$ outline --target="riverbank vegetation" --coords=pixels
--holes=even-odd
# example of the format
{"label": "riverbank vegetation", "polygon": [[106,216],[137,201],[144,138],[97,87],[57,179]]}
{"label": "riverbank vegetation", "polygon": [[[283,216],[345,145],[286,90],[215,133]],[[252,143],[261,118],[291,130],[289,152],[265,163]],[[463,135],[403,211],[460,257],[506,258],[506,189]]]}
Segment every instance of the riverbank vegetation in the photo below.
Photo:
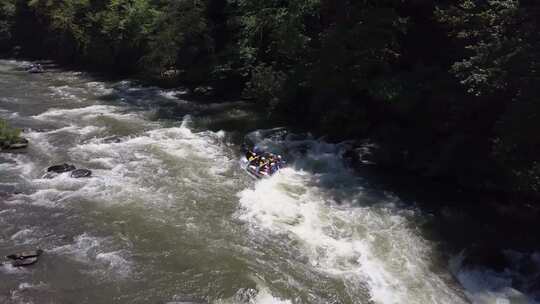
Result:
{"label": "riverbank vegetation", "polygon": [[10,146],[16,143],[21,141],[20,133],[21,133],[19,129],[12,128],[8,125],[6,121],[0,119],[0,151],[4,148],[10,148]]}
{"label": "riverbank vegetation", "polygon": [[0,51],[11,52],[15,49],[22,56],[45,57],[107,71],[153,78],[193,86],[211,86],[220,96],[249,98],[277,121],[296,124],[336,139],[368,139],[379,147],[372,157],[381,165],[408,170],[425,176],[450,180],[464,186],[538,196],[540,192],[540,117],[540,30],[540,2],[527,0],[396,1],[256,0],[84,0],[62,1],[36,0],[0,0]]}

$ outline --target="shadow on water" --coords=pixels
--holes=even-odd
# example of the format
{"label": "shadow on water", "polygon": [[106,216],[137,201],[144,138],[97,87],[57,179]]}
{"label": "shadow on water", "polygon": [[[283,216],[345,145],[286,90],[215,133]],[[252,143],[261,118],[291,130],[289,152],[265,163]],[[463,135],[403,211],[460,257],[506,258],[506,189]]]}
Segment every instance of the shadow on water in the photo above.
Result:
{"label": "shadow on water", "polygon": [[[472,293],[472,302],[481,301],[475,297],[492,294],[506,296],[511,300],[522,301],[522,296],[513,297],[507,288],[514,288],[525,294],[529,301],[538,300],[540,295],[540,264],[537,256],[540,251],[540,235],[535,231],[540,217],[540,207],[532,201],[526,199],[509,197],[499,193],[491,193],[462,190],[451,185],[401,172],[390,171],[372,166],[358,168],[358,173],[369,181],[369,188],[375,191],[392,193],[404,203],[403,208],[413,208],[420,212],[421,219],[417,224],[423,237],[433,244],[442,261],[447,261],[454,276]],[[457,268],[451,264],[459,260]]]}
{"label": "shadow on water", "polygon": [[505,196],[499,193],[491,193],[462,190],[451,185],[412,175],[385,170],[370,166],[360,168],[360,174],[369,179],[372,187],[393,193],[408,204],[413,204],[424,213],[433,216],[433,221],[428,222],[425,228],[435,240],[443,240],[448,250],[454,251],[464,248],[486,245],[494,249],[512,249],[522,251],[540,251],[540,235],[532,232],[534,225],[540,218],[540,207],[531,202]]}
{"label": "shadow on water", "polygon": [[[540,218],[540,204],[530,199],[510,196],[503,193],[465,190],[445,182],[422,177],[405,172],[381,168],[374,165],[362,165],[355,168],[349,165],[342,155],[344,146],[328,144],[312,138],[288,141],[285,149],[263,142],[263,147],[285,153],[290,158],[294,160],[294,167],[299,170],[317,174],[318,178],[311,180],[312,185],[325,190],[334,202],[339,203],[360,190],[372,199],[362,202],[364,206],[393,197],[399,198],[401,208],[414,208],[426,219],[421,226],[425,236],[439,245],[442,252],[454,255],[465,249],[473,255],[479,254],[484,260],[471,257],[471,262],[485,265],[498,270],[503,270],[510,262],[502,257],[501,252],[509,249],[524,252],[540,252],[540,237],[535,228]],[[291,134],[286,132],[277,137],[276,146],[284,143]],[[320,142],[323,147],[320,151],[314,151]],[[276,133],[280,128],[270,130]],[[325,144],[333,148],[324,148]]]}

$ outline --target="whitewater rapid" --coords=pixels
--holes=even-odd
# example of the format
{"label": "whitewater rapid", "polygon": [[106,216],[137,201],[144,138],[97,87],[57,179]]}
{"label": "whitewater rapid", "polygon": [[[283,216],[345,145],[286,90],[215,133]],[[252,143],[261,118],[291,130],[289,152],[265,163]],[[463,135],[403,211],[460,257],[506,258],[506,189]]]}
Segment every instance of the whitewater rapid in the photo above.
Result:
{"label": "whitewater rapid", "polygon": [[[67,72],[55,67],[44,75],[28,75],[19,69],[25,62],[1,61],[0,117],[25,130],[24,136],[32,142],[26,153],[0,154],[0,191],[11,194],[0,202],[0,254],[40,247],[46,251],[41,261],[32,268],[21,269],[0,265],[0,303],[367,303],[506,303],[499,300],[535,302],[511,286],[512,275],[462,268],[459,255],[448,261],[432,242],[425,239],[420,224],[426,215],[395,195],[370,188],[369,183],[346,167],[342,157],[343,146],[305,137],[266,138],[258,131],[251,134],[260,146],[281,151],[289,156],[289,167],[268,179],[253,181],[239,166],[240,153],[234,128],[226,129],[209,127],[241,124],[249,113],[241,102],[225,104],[201,104],[184,99],[185,91],[142,86],[132,81],[104,81],[80,72]],[[67,172],[52,179],[44,178],[45,167],[65,162],[93,170],[93,177],[86,179],[72,179]]]}

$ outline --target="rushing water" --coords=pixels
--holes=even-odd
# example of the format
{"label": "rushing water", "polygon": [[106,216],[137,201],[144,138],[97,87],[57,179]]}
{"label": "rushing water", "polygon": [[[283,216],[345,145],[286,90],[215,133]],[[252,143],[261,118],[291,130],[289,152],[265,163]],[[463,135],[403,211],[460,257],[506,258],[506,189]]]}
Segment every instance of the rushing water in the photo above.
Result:
{"label": "rushing water", "polygon": [[[129,81],[102,81],[82,73],[54,69],[45,74],[31,75],[21,70],[22,62],[0,61],[0,117],[25,130],[24,136],[32,143],[25,152],[0,154],[0,255],[36,248],[46,251],[36,266],[21,269],[0,265],[0,303],[459,303],[511,303],[504,300],[534,303],[497,274],[460,270],[459,257],[446,261],[416,225],[426,217],[393,195],[370,189],[367,183],[344,166],[338,146],[310,139],[260,139],[260,144],[290,152],[291,166],[270,179],[254,182],[239,166],[240,150],[236,140],[253,121],[247,105],[240,102],[220,103],[199,103],[183,99],[183,92],[141,86]],[[93,178],[72,180],[66,173],[50,180],[43,177],[45,167],[65,162],[93,170]],[[250,135],[257,140],[262,132],[255,132]],[[17,194],[2,197],[2,192]]]}

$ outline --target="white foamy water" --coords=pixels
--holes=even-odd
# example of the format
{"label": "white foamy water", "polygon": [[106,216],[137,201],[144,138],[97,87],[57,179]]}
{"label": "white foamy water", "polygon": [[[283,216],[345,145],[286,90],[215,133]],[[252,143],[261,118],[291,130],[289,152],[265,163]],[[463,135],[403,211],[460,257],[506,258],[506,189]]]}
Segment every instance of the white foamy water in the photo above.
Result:
{"label": "white foamy water", "polygon": [[86,93],[86,91],[80,88],[74,88],[70,86],[66,85],[62,85],[64,86],[51,86],[50,89],[52,91],[51,95],[55,98],[59,98],[63,100],[75,101],[79,102],[83,102],[87,99],[85,98],[80,98],[81,94],[82,93]]}
{"label": "white foamy water", "polygon": [[253,302],[256,304],[291,304],[293,303],[289,300],[284,300],[273,296],[268,290],[264,289],[257,295]]}
{"label": "white foamy water", "polygon": [[178,98],[179,97],[185,95],[188,93],[186,90],[159,90],[159,95],[167,99],[183,103],[187,102]]}
{"label": "white foamy water", "polygon": [[131,274],[131,263],[123,256],[127,254],[123,249],[112,251],[107,251],[114,247],[119,247],[119,245],[114,243],[115,241],[110,238],[103,238],[91,236],[87,234],[83,234],[76,237],[72,244],[64,245],[49,250],[49,253],[63,255],[76,261],[85,264],[92,265],[91,273],[97,274],[111,280],[126,277]]}
{"label": "white foamy water", "polygon": [[90,81],[92,82],[87,82],[86,85],[89,89],[90,92],[98,96],[110,95],[115,91],[106,84],[106,83],[94,81]]}
{"label": "white foamy water", "polygon": [[[14,84],[9,97],[0,98],[1,115],[29,130],[23,135],[31,141],[25,153],[0,155],[0,185],[7,193],[5,201],[0,201],[0,222],[5,229],[0,234],[1,254],[41,247],[46,252],[32,268],[18,269],[6,264],[0,269],[0,295],[0,301],[7,299],[15,303],[76,303],[82,298],[97,303],[165,303],[181,294],[210,303],[239,303],[236,291],[253,289],[241,303],[257,304],[344,303],[460,303],[499,304],[499,300],[515,303],[535,303],[532,282],[539,279],[535,276],[525,277],[515,268],[500,273],[480,268],[466,268],[455,258],[450,268],[439,260],[435,245],[425,240],[415,221],[425,216],[393,195],[374,191],[360,178],[348,171],[341,159],[341,146],[303,136],[282,141],[283,129],[254,132],[251,139],[263,147],[289,156],[290,166],[268,180],[252,181],[238,166],[238,147],[229,140],[238,134],[205,129],[206,123],[253,116],[244,103],[197,104],[186,99],[184,90],[168,90],[138,85],[133,80],[110,83],[95,80],[84,74],[56,70],[44,75],[2,74],[4,82]],[[44,179],[46,167],[64,162],[92,170],[92,178],[74,179],[67,173]],[[540,259],[535,254],[524,257],[514,254],[516,266]],[[184,113],[191,107],[195,109],[191,115],[171,119],[174,113]],[[166,115],[160,116],[162,104],[166,105]],[[21,81],[31,83],[28,87],[20,86]]]}
{"label": "white foamy water", "polygon": [[109,117],[119,120],[140,120],[139,116],[133,113],[119,113],[122,109],[121,107],[104,105],[94,105],[86,107],[69,109],[51,109],[41,114],[34,116],[35,119],[51,120],[56,121],[61,121],[70,120],[74,122],[79,122],[86,120],[95,119],[102,116]]}
{"label": "white foamy water", "polygon": [[[241,207],[240,218],[275,235],[283,234],[288,235],[299,241],[311,265],[320,271],[346,280],[350,289],[361,288],[364,283],[368,285],[371,299],[376,303],[467,303],[456,291],[450,276],[433,273],[430,263],[430,248],[410,227],[410,219],[415,211],[403,211],[395,205],[400,203],[393,197],[371,197],[362,187],[359,181],[351,183],[354,178],[340,165],[341,161],[335,152],[328,151],[328,147],[319,147],[316,142],[314,147],[302,162],[313,167],[306,170],[285,169],[272,178],[258,182],[252,189],[247,189],[239,193]],[[349,184],[343,188],[340,184],[340,180],[347,180]],[[311,173],[310,170],[317,170],[322,173]],[[349,290],[353,295],[355,290]]]}
{"label": "white foamy water", "polygon": [[[463,265],[463,261],[465,257],[465,253],[456,256],[451,260],[450,267],[452,271],[463,287],[468,298],[472,303],[479,304],[535,304],[540,303],[540,293],[534,289],[534,284],[540,281],[540,275],[537,271],[540,267],[540,253],[524,254],[512,251],[508,251],[504,254],[513,261],[511,267],[499,272],[479,266],[472,267]],[[514,285],[520,285],[521,291],[511,286]],[[524,276],[522,272],[525,268],[528,274]]]}
{"label": "white foamy water", "polygon": [[[178,194],[171,193],[169,187],[174,189],[177,185],[192,186],[203,183],[215,176],[230,169],[231,162],[223,153],[217,145],[220,139],[219,133],[208,132],[194,133],[184,124],[178,127],[151,130],[138,135],[120,139],[116,142],[105,142],[101,139],[95,139],[73,148],[69,151],[72,159],[87,163],[90,168],[102,168],[97,170],[94,179],[90,179],[87,185],[79,191],[81,196],[92,195],[104,201],[115,203],[130,202],[126,198],[134,198],[134,200],[154,205],[170,205],[178,198]],[[148,183],[148,178],[162,180],[161,184]],[[184,170],[176,166],[189,164],[189,170]],[[180,177],[172,175],[179,170],[183,173]]]}

